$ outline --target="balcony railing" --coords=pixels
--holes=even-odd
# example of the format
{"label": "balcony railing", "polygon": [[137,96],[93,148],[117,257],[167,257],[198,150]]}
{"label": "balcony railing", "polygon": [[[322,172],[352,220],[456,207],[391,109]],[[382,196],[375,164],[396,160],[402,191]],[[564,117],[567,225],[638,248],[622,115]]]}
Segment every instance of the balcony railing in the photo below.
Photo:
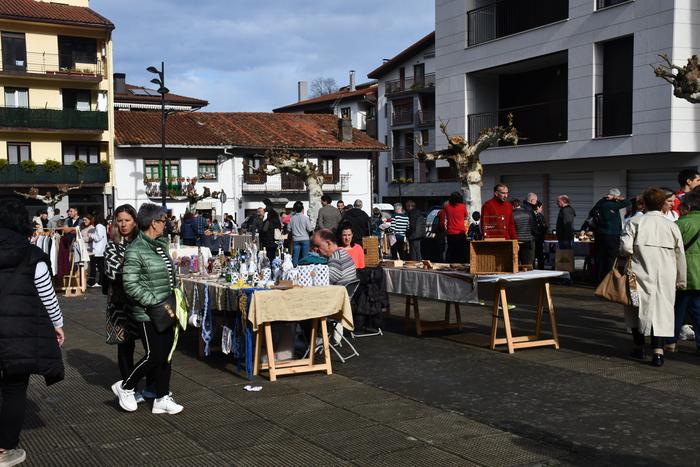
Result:
{"label": "balcony railing", "polygon": [[[280,176],[268,177],[264,183],[254,183],[249,179],[245,180],[242,176],[238,178],[243,192],[252,193],[265,193],[288,192],[306,192],[307,188],[305,183],[297,178],[295,181],[289,180],[285,182]],[[338,183],[325,183],[321,186],[324,192],[346,192],[350,190],[349,186],[350,174],[341,174]]]}
{"label": "balcony railing", "polygon": [[92,130],[104,130],[108,129],[108,116],[107,112],[94,111],[81,111],[73,109],[48,109],[44,108],[38,109],[18,107],[0,107],[0,128],[26,128],[59,129]]}
{"label": "balcony railing", "polygon": [[520,137],[518,145],[562,141],[567,140],[567,100],[557,100],[531,105],[506,108],[496,111],[468,115],[468,137],[470,143],[474,143],[478,138],[482,130],[500,125],[508,125],[508,114],[513,114],[513,125],[518,131]]}
{"label": "balcony railing", "polygon": [[27,185],[48,185],[71,184],[85,183],[86,184],[103,184],[109,182],[109,170],[100,164],[89,165],[79,172],[74,166],[63,166],[56,170],[48,170],[42,165],[37,165],[35,170],[32,172],[25,171],[20,165],[10,164],[0,169],[0,185],[14,185],[18,186]]}
{"label": "balcony railing", "polygon": [[406,161],[414,159],[414,152],[411,148],[411,151],[404,147],[395,147],[392,151],[392,160],[397,161]]}
{"label": "balcony railing", "polygon": [[427,126],[430,125],[434,125],[435,121],[435,110],[421,110],[417,111],[416,115],[416,119],[419,125],[423,125]]}
{"label": "balcony railing", "polygon": [[409,125],[413,124],[413,109],[402,109],[400,110],[396,110],[392,115],[392,125],[394,126],[405,125]]}
{"label": "balcony railing", "polygon": [[502,0],[467,12],[468,45],[471,46],[556,22],[568,18],[568,0]]}
{"label": "balcony railing", "polygon": [[622,135],[628,135],[632,133],[632,91],[627,92],[605,93],[600,93],[595,95],[595,137],[617,136]]}
{"label": "balcony railing", "polygon": [[387,81],[385,85],[385,94],[387,95],[399,93],[405,91],[419,91],[429,89],[433,89],[435,85],[435,76],[434,72],[429,74],[426,74],[422,77],[406,77],[403,81],[397,80]]}
{"label": "balcony railing", "polygon": [[619,4],[631,1],[629,0],[597,0],[596,5],[596,9],[601,9],[613,6]]}
{"label": "balcony railing", "polygon": [[4,73],[19,74],[31,73],[34,74],[44,74],[48,76],[65,77],[84,77],[101,78],[103,74],[102,62],[95,57],[93,58],[82,57],[71,52],[55,54],[40,52],[26,52],[26,60],[15,60],[11,62],[4,57],[0,64],[0,72]]}

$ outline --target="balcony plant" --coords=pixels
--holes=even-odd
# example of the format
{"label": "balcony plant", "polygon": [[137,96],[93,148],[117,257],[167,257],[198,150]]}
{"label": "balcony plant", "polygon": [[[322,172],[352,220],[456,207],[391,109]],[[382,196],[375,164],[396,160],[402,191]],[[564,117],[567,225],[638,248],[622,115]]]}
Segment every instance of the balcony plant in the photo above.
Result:
{"label": "balcony plant", "polygon": [[62,166],[61,163],[53,159],[48,159],[44,162],[43,167],[44,165],[44,170],[49,173],[54,173],[59,172]]}
{"label": "balcony plant", "polygon": [[78,159],[74,161],[70,164],[74,167],[79,175],[83,173],[87,167],[88,164],[84,160]]}
{"label": "balcony plant", "polygon": [[519,136],[517,131],[513,124],[513,116],[509,113],[507,126],[499,126],[483,129],[474,143],[470,145],[463,136],[449,136],[447,124],[441,121],[440,128],[448,143],[447,149],[426,153],[422,144],[419,145],[417,157],[420,162],[440,160],[447,160],[451,167],[457,171],[461,186],[462,193],[465,199],[470,199],[471,210],[481,210],[481,193],[483,169],[479,156],[482,151],[502,141],[517,144]]}
{"label": "balcony plant", "polygon": [[22,170],[28,173],[35,173],[36,171],[37,166],[35,162],[30,159],[28,160],[24,160],[20,161],[19,165]]}
{"label": "balcony plant", "polygon": [[8,165],[9,163],[7,159],[0,159],[0,171],[4,170]]}

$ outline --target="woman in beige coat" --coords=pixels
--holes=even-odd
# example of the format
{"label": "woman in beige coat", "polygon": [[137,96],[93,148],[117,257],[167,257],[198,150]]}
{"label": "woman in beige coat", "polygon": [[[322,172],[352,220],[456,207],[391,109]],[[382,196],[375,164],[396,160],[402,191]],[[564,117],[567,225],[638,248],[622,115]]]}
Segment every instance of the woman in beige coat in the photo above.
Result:
{"label": "woman in beige coat", "polygon": [[656,366],[663,366],[663,338],[674,335],[674,306],[676,291],[685,287],[686,279],[686,264],[682,237],[679,229],[674,222],[667,219],[661,211],[666,200],[666,192],[657,188],[648,188],[642,195],[646,211],[645,215],[632,218],[626,225],[621,238],[621,256],[631,256],[631,270],[636,274],[639,307],[625,307],[625,324],[632,329],[636,349],[631,356],[645,360],[646,354],[644,348],[645,336],[651,336],[654,355],[651,363]]}

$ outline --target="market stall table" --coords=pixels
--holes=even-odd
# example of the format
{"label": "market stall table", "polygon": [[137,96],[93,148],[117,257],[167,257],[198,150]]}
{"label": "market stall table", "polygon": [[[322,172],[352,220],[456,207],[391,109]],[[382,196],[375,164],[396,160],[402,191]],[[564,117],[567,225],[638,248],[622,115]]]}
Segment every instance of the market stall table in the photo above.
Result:
{"label": "market stall table", "polygon": [[[559,339],[556,326],[556,314],[551,294],[550,279],[566,277],[568,273],[560,271],[543,271],[539,270],[517,273],[486,275],[473,275],[465,272],[426,270],[414,268],[384,268],[387,292],[406,296],[405,324],[407,329],[411,321],[415,323],[417,335],[421,335],[423,330],[458,328],[462,327],[459,304],[470,304],[479,303],[479,286],[494,286],[494,300],[490,344],[490,348],[494,349],[500,345],[506,345],[510,354],[521,348],[545,346],[553,346],[559,349]],[[534,334],[525,336],[513,336],[507,297],[507,289],[510,285],[535,281],[538,291],[538,299]],[[445,321],[429,322],[421,321],[418,303],[419,298],[446,302]],[[552,334],[552,339],[541,339],[541,331],[545,302],[548,310]],[[505,332],[505,338],[497,338],[501,309]],[[456,323],[449,323],[449,304],[455,305]],[[411,308],[415,317],[411,320]]]}
{"label": "market stall table", "polygon": [[205,261],[205,265],[209,258],[213,256],[209,248],[200,247],[184,246],[179,246],[175,248],[170,248],[169,253],[173,259],[184,257],[195,256],[201,252]]}
{"label": "market stall table", "polygon": [[[210,344],[206,343],[206,351],[202,349],[203,341],[206,336],[211,340],[217,323],[222,322],[221,315],[232,312],[239,320],[241,328],[237,330],[245,341],[254,339],[254,343],[245,343],[240,351],[240,357],[245,360],[246,369],[249,375],[257,375],[262,370],[268,370],[271,381],[275,381],[278,375],[318,371],[332,372],[327,329],[327,319],[336,319],[348,330],[354,330],[352,314],[346,288],[339,286],[297,288],[286,290],[244,288],[234,288],[224,283],[193,275],[192,277],[181,277],[182,288],[190,304],[200,305],[204,310],[200,355],[208,353]],[[272,337],[272,324],[278,322],[294,322],[312,319],[312,330],[310,338],[311,348],[315,347],[316,333],[320,324],[325,360],[322,364],[315,363],[313,352],[306,359],[276,361]],[[262,363],[262,336],[264,332],[268,363]]]}

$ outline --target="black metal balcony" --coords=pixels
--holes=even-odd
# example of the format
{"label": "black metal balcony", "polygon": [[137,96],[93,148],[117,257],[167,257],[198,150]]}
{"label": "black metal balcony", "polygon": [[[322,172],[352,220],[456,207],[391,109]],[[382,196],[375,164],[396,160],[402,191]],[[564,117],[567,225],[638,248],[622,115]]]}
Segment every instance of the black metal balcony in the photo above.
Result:
{"label": "black metal balcony", "polygon": [[500,125],[504,126],[508,124],[508,115],[513,114],[513,124],[520,136],[518,145],[563,141],[567,140],[567,100],[557,100],[537,104],[506,108],[495,111],[468,115],[468,137],[470,143],[474,143],[478,138],[482,130]]}
{"label": "black metal balcony", "polygon": [[400,109],[393,112],[392,117],[392,126],[396,126],[409,125],[413,124],[413,109]]}
{"label": "black metal balcony", "polygon": [[435,109],[423,109],[425,110],[419,110],[416,114],[416,118],[419,126],[430,126],[434,125],[435,121]]}
{"label": "black metal balcony", "polygon": [[467,12],[468,45],[471,46],[567,19],[569,7],[568,0],[502,0]]}
{"label": "black metal balcony", "polygon": [[20,166],[15,164],[10,164],[0,169],[0,185],[9,186],[52,186],[63,184],[76,184],[80,183],[89,184],[103,184],[109,181],[109,172],[108,168],[100,164],[87,165],[84,170],[78,171],[76,167],[70,166],[63,166],[56,170],[48,170],[42,165],[37,165],[33,172],[28,172]]}
{"label": "black metal balcony", "polygon": [[57,54],[38,52],[27,52],[22,60],[8,54],[3,54],[3,59],[0,63],[0,73],[16,75],[20,74],[42,74],[51,77],[76,78],[97,78],[102,79],[103,75],[102,62],[96,57],[88,57],[82,54],[70,51]]}
{"label": "black metal balcony", "polygon": [[385,95],[391,95],[407,91],[413,91],[417,92],[429,90],[434,90],[435,84],[435,73],[430,73],[422,76],[405,77],[402,83],[402,80],[395,80],[387,81],[385,85]]}
{"label": "black metal balcony", "polygon": [[617,5],[623,3],[629,2],[631,0],[597,0],[596,9],[601,9]]}
{"label": "black metal balcony", "polygon": [[63,109],[65,110],[43,108],[39,109],[16,107],[0,107],[0,128],[31,128],[35,129],[70,130],[93,130],[100,131],[108,129],[108,116],[107,112],[92,111],[81,111],[73,109]]}
{"label": "black metal balcony", "polygon": [[397,161],[409,161],[414,159],[414,155],[412,150],[408,150],[407,148],[403,147],[395,147],[392,151],[392,160]]}
{"label": "black metal balcony", "polygon": [[625,135],[630,135],[632,132],[632,91],[625,92],[605,93],[600,93],[595,95],[595,137],[601,137]]}

